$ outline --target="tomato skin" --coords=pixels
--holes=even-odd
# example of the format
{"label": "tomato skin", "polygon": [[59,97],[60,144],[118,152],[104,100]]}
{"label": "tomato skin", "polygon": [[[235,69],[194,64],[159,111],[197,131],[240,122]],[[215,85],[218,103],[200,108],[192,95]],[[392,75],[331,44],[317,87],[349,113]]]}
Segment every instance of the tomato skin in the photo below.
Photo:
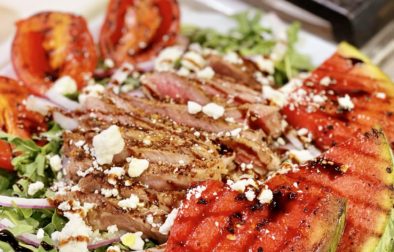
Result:
{"label": "tomato skin", "polygon": [[6,169],[4,170],[12,171],[13,169],[12,162],[11,164],[12,158],[12,150],[10,145],[6,142],[0,140],[0,169]]}
{"label": "tomato skin", "polygon": [[34,94],[42,96],[50,87],[55,80],[62,76],[68,75],[76,81],[79,89],[85,85],[86,78],[92,75],[97,63],[97,55],[93,39],[88,30],[86,22],[82,17],[66,13],[58,12],[42,12],[23,20],[17,21],[17,29],[12,46],[12,60],[15,71],[19,79],[23,81],[28,89]]}
{"label": "tomato skin", "polygon": [[[22,83],[9,78],[0,76],[0,130],[4,131],[10,134],[26,139],[31,138],[32,134],[42,132],[47,130],[47,124],[43,116],[35,112],[33,112],[27,109],[23,102],[29,95],[29,93],[26,88]],[[10,145],[4,141],[0,141],[0,168],[3,168],[7,170],[12,170],[11,159],[12,161],[12,150]]]}
{"label": "tomato skin", "polygon": [[[123,62],[138,63],[148,61],[158,54],[162,48],[174,44],[178,36],[180,28],[179,21],[180,16],[178,4],[176,0],[148,0],[144,1],[138,0],[111,0],[108,6],[106,17],[101,29],[99,42],[101,54],[103,58],[111,58],[119,67]],[[142,41],[145,46],[139,46]]]}

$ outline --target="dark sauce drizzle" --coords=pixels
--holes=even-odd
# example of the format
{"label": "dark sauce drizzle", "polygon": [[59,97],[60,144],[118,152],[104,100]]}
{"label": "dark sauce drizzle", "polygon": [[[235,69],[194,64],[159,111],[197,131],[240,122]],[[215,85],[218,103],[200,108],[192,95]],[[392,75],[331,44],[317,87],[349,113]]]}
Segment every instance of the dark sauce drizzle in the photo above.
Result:
{"label": "dark sauce drizzle", "polygon": [[17,252],[31,252],[33,251],[29,249],[21,246],[20,247],[19,243],[15,237],[10,231],[6,230],[1,230],[0,233],[0,241],[6,242],[7,243]]}

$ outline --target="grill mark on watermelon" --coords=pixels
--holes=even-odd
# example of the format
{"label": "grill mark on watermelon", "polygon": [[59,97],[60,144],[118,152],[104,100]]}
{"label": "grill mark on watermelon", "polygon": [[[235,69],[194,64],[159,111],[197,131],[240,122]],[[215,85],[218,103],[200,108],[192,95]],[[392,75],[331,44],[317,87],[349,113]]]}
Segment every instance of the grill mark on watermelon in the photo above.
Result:
{"label": "grill mark on watermelon", "polygon": [[[354,212],[361,208],[364,214],[366,212],[368,213],[371,211],[375,213],[375,214],[371,216],[377,216],[378,213],[383,214],[387,214],[391,209],[383,209],[374,205],[359,201],[345,195],[334,188],[323,185],[309,180],[305,177],[299,178],[300,184],[307,184],[309,187],[302,189],[310,193],[312,189],[322,190],[322,186],[327,188],[332,194],[342,197],[348,198],[348,204],[347,217],[346,221],[347,229],[352,230],[358,230],[362,233],[367,233],[376,237],[380,237],[382,233],[380,232],[376,232],[375,230],[371,230],[371,227],[367,224],[363,226],[359,224],[360,223],[364,223],[368,220],[362,218],[357,224],[352,221],[348,216],[357,216],[358,218],[362,215],[359,212],[355,214]],[[376,220],[370,220],[373,222]]]}
{"label": "grill mark on watermelon", "polygon": [[[331,192],[332,192],[336,195],[347,198],[348,199],[355,203],[360,205],[363,207],[369,207],[384,212],[388,212],[386,211],[390,209],[386,209],[382,207],[375,203],[372,203],[364,199],[355,198],[351,193],[353,192],[349,192],[349,194],[347,194],[331,184],[334,180],[327,181],[323,181],[323,180],[318,181],[317,182],[318,178],[313,179],[308,179],[308,177],[302,178],[298,176],[293,176],[296,174],[288,174],[288,176],[294,178],[294,179],[298,178],[301,182],[307,183],[311,186],[320,187],[318,186],[323,186],[329,188]],[[380,192],[384,192],[386,190],[392,190],[387,186],[376,188],[376,187],[373,189],[374,186],[370,186],[368,191],[373,192],[377,191],[378,188]]]}
{"label": "grill mark on watermelon", "polygon": [[[301,236],[299,228],[303,226],[305,219],[303,218],[308,218],[308,214],[305,212],[305,208],[310,209],[311,214],[318,204],[319,197],[308,197],[308,201],[303,201],[303,198],[292,201],[288,201],[288,192],[277,193],[275,194],[276,198],[276,202],[280,202],[281,207],[274,213],[274,217],[265,225],[265,230],[269,230],[268,234],[264,232],[260,232],[254,244],[248,248],[252,251],[256,251],[260,247],[268,251],[283,251],[283,248],[287,246],[288,241],[292,238]],[[283,229],[283,223],[286,223],[286,229]],[[289,225],[293,223],[293,227]],[[296,216],[298,219],[295,220]]]}
{"label": "grill mark on watermelon", "polygon": [[[224,188],[221,182],[217,181],[208,181],[201,184],[202,186],[206,186],[206,190],[203,191],[200,198],[202,197],[208,200],[208,204],[206,205],[194,205],[192,201],[199,201],[193,195],[189,201],[185,202],[184,208],[182,209],[182,213],[177,215],[180,219],[177,226],[176,224],[171,230],[171,235],[174,235],[174,239],[173,243],[168,245],[169,250],[187,246],[182,242],[188,240],[189,235],[193,233],[199,225],[196,224],[201,222],[201,216],[204,216],[209,209],[210,208],[205,206],[212,205],[216,197],[220,197],[224,192]],[[191,209],[190,205],[194,206]]]}

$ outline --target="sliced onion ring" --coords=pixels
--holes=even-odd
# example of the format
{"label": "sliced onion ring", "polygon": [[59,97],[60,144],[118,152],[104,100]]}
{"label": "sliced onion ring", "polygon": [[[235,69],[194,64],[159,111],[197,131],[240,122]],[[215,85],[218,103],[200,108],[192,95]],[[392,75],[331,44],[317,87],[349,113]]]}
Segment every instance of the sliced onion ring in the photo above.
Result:
{"label": "sliced onion ring", "polygon": [[8,207],[12,207],[27,208],[37,209],[54,208],[47,199],[39,198],[24,198],[14,197],[4,196],[0,196],[0,206]]}
{"label": "sliced onion ring", "polygon": [[80,108],[80,104],[79,103],[67,98],[61,94],[60,94],[53,89],[49,89],[45,94],[48,99],[52,102],[67,110],[72,111],[77,109]]}

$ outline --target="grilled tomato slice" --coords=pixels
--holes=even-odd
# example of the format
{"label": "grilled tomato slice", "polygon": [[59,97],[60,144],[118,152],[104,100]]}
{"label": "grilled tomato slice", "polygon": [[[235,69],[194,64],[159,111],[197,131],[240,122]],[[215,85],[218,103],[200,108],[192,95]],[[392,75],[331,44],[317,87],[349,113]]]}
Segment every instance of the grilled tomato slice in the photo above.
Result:
{"label": "grilled tomato slice", "polygon": [[136,63],[151,60],[162,48],[175,43],[179,30],[179,8],[176,0],[111,0],[108,6],[106,17],[100,33],[100,48],[103,58],[112,58],[118,66],[124,62]]}
{"label": "grilled tomato slice", "polygon": [[[47,129],[47,125],[43,116],[35,112],[33,112],[27,109],[23,102],[28,96],[29,94],[26,88],[21,83],[9,78],[0,76],[0,130],[22,138],[30,138],[32,134],[44,131]],[[11,160],[12,158],[12,150],[8,143],[0,140],[0,168],[12,170]]]}
{"label": "grilled tomato slice", "polygon": [[23,20],[17,21],[17,29],[12,48],[12,57],[13,65],[18,77],[23,81],[31,92],[37,95],[43,95],[56,79],[62,76],[71,76],[77,83],[79,88],[83,87],[86,79],[91,75],[95,69],[97,61],[97,56],[93,39],[88,30],[86,22],[82,17],[66,13],[56,12],[42,12]]}

